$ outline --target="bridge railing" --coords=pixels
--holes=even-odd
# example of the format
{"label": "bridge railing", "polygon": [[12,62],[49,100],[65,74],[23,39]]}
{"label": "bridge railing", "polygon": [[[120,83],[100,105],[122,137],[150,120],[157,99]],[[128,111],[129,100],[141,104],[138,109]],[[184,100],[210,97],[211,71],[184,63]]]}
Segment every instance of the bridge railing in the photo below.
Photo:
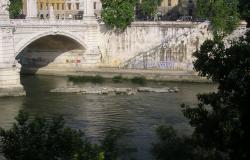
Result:
{"label": "bridge railing", "polygon": [[11,24],[16,25],[76,25],[83,24],[86,22],[83,20],[55,20],[39,19],[11,19]]}

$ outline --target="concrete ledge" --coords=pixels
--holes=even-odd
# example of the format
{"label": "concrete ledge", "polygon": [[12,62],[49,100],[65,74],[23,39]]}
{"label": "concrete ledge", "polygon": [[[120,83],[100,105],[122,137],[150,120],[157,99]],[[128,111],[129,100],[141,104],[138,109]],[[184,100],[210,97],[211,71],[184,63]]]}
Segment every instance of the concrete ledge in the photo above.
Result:
{"label": "concrete ledge", "polygon": [[53,68],[41,68],[39,69],[35,68],[31,69],[30,67],[29,69],[25,68],[27,69],[22,69],[22,73],[25,74],[37,74],[44,75],[65,76],[71,75],[86,76],[90,76],[99,75],[104,77],[105,78],[112,78],[115,76],[122,76],[125,78],[132,78],[136,76],[144,76],[147,80],[158,81],[164,81],[185,82],[197,82],[206,83],[211,82],[211,81],[203,77],[198,76],[196,72],[192,71],[179,71],[157,70],[139,70],[112,68],[89,68],[83,69],[83,68],[76,70],[77,69],[63,68],[61,70]]}
{"label": "concrete ledge", "polygon": [[6,97],[21,96],[25,96],[26,94],[23,88],[24,87],[13,87],[11,88],[0,88],[0,97]]}

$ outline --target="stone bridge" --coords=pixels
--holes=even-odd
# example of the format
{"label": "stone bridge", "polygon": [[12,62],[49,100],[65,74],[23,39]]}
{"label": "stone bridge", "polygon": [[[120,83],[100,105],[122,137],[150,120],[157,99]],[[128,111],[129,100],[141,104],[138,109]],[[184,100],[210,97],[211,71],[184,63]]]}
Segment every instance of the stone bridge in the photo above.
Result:
{"label": "stone bridge", "polygon": [[[30,9],[28,13],[27,19],[16,20],[10,20],[7,8],[9,1],[7,0],[1,0],[0,5],[0,95],[17,95],[24,94],[20,81],[20,77],[19,73],[21,63],[22,68],[29,67],[34,67],[35,69],[48,66],[55,61],[59,61],[56,64],[57,67],[65,66],[66,63],[70,67],[80,64],[87,66],[95,66],[100,62],[99,35],[99,25],[94,15],[93,6],[93,2],[90,0],[85,0],[84,9],[84,16],[83,20],[64,20],[58,21],[53,16],[48,20],[38,20]],[[60,59],[61,54],[65,56]],[[34,4],[32,3],[28,5]],[[30,6],[31,10],[32,6]]]}
{"label": "stone bridge", "polygon": [[[92,21],[86,20],[88,21],[82,20],[66,20],[62,21],[40,20],[35,19],[31,20],[10,20],[13,30],[14,55],[19,62],[21,58],[27,54],[31,50],[29,47],[32,43],[43,40],[46,41],[45,46],[35,46],[38,50],[42,47],[47,49],[47,52],[50,47],[51,43],[65,39],[68,39],[69,43],[76,44],[77,48],[80,48],[84,54],[85,61],[84,65],[95,65],[100,62],[99,38],[99,29],[98,24],[93,17]],[[63,40],[61,45],[57,43],[54,44],[59,46],[56,49],[62,50],[67,48],[63,48]],[[54,38],[54,41],[50,40]],[[55,49],[55,47],[52,48]]]}

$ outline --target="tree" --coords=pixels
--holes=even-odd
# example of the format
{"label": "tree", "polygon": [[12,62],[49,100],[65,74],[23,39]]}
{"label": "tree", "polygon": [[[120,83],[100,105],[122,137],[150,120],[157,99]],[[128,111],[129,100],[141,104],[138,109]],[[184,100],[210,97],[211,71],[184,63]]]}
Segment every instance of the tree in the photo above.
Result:
{"label": "tree", "polygon": [[223,43],[209,40],[204,43],[199,50],[193,55],[198,59],[194,62],[194,66],[201,76],[205,76],[212,79],[214,82],[218,83],[218,91],[213,93],[198,95],[199,103],[198,107],[193,108],[188,106],[183,105],[184,110],[184,114],[190,121],[191,126],[195,128],[193,136],[197,145],[201,147],[214,152],[214,156],[218,159],[226,159],[233,160],[238,159],[245,160],[250,158],[250,151],[248,145],[250,138],[250,110],[249,106],[250,102],[250,43],[250,32],[248,32],[245,38],[241,38],[240,41],[232,43],[232,47],[226,48]]}
{"label": "tree", "polygon": [[238,0],[198,0],[197,3],[197,17],[202,18],[208,18],[211,22],[214,33],[215,38],[217,38],[221,39],[225,36],[233,31],[237,26],[239,22],[238,4]]}
{"label": "tree", "polygon": [[22,5],[22,0],[10,0],[9,11],[10,14],[10,18],[17,18],[20,14],[22,9],[23,3]]}
{"label": "tree", "polygon": [[104,139],[101,142],[101,146],[105,160],[109,160],[126,159],[132,159],[131,154],[137,151],[136,149],[125,142],[125,143],[120,141],[122,140],[121,138],[125,136],[128,132],[128,130],[126,129],[111,129],[106,132],[105,135]]}
{"label": "tree", "polygon": [[44,118],[38,117],[31,118],[27,113],[21,111],[16,118],[17,122],[13,124],[12,128],[8,130],[0,129],[0,150],[4,155],[7,160],[67,160],[116,160],[125,155],[127,158],[130,152],[127,149],[124,144],[121,144],[120,140],[127,134],[126,130],[122,129],[111,129],[104,135],[104,139],[102,140],[100,145],[93,144],[84,136],[83,132],[65,126],[64,118],[60,117],[56,117],[49,120]]}
{"label": "tree", "polygon": [[140,5],[141,10],[142,8],[142,13],[143,13],[145,17],[153,17],[155,15],[158,8],[161,4],[163,0],[142,0],[141,4]]}
{"label": "tree", "polygon": [[[195,129],[190,137],[183,137],[177,136],[170,128],[164,128],[157,132],[160,140],[154,147],[154,154],[158,160],[166,160],[172,155],[176,155],[177,152],[185,154],[185,150],[188,150],[190,154],[186,154],[186,156],[181,159],[204,160],[248,160],[250,156],[249,144],[250,138],[250,63],[250,31],[245,36],[245,37],[236,42],[232,42],[231,47],[226,48],[222,41],[207,40],[194,55],[197,58],[194,62],[194,68],[200,75],[212,79],[212,81],[218,84],[218,91],[206,94],[202,94],[198,95],[199,103],[197,107],[185,105],[182,105],[184,117],[188,118],[190,125]],[[188,143],[183,142],[188,141]],[[187,147],[187,149],[182,148]]]}
{"label": "tree", "polygon": [[250,24],[250,1],[248,0],[240,0],[239,3],[239,9],[241,16],[241,18],[247,21],[248,23],[248,27]]}
{"label": "tree", "polygon": [[190,141],[188,137],[182,137],[178,136],[176,132],[172,127],[167,127],[169,126],[161,125],[163,126],[159,126],[156,130],[156,133],[158,137],[158,141],[155,143],[153,143],[152,149],[151,151],[154,156],[156,160],[187,160],[193,157],[193,150],[192,141]]}
{"label": "tree", "polygon": [[135,10],[136,0],[101,0],[103,9],[101,13],[101,16],[105,24],[111,28],[111,29],[115,29],[121,31],[125,30],[127,26],[129,26],[132,22],[134,19]]}
{"label": "tree", "polygon": [[6,131],[1,128],[0,135],[0,142],[2,151],[5,157],[9,160],[58,160],[56,159],[67,160],[97,160],[98,154],[96,151],[96,147],[92,146],[83,135],[83,133],[79,131],[66,127],[64,121],[61,117],[53,118],[51,121],[44,118],[35,117],[34,119],[30,119],[29,115],[21,111],[16,118],[17,123],[14,123],[11,129]]}

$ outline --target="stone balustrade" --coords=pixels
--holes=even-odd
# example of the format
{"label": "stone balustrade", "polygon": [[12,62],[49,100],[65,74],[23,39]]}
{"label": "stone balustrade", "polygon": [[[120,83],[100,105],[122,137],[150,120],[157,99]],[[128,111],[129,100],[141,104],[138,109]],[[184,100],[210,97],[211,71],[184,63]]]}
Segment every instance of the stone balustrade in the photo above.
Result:
{"label": "stone balustrade", "polygon": [[47,19],[49,20],[45,19],[43,20],[41,19],[11,19],[11,24],[15,26],[33,25],[41,25],[45,26],[52,25],[73,25],[75,26],[87,24],[87,22],[83,20],[52,20],[54,21]]}

